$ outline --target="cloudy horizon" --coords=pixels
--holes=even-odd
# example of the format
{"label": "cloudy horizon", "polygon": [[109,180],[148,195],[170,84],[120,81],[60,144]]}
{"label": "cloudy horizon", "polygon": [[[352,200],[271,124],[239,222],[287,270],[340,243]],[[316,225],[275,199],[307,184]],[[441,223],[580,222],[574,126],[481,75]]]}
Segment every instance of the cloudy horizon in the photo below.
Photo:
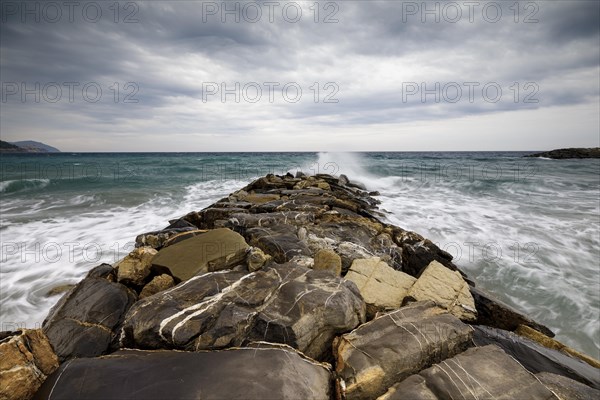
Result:
{"label": "cloudy horizon", "polygon": [[600,3],[596,1],[486,1],[471,2],[349,1],[187,1],[81,2],[3,1],[1,5],[0,54],[1,93],[0,134],[4,141],[37,140],[66,151],[450,151],[545,150],[559,147],[600,147]]}

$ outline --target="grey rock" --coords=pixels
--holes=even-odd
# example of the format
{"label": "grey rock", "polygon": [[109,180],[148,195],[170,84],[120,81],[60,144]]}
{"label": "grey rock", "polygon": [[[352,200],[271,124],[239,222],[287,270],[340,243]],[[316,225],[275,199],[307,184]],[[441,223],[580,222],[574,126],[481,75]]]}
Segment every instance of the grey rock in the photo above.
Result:
{"label": "grey rock", "polygon": [[393,386],[391,390],[379,399],[387,400],[407,398],[414,399],[487,399],[510,400],[518,399],[547,400],[558,400],[558,398],[517,362],[496,346],[491,345],[483,347],[468,349],[463,353],[442,361],[420,372],[417,376],[413,376]]}
{"label": "grey rock", "polygon": [[472,329],[457,318],[436,307],[432,301],[418,302],[378,317],[333,341],[339,390],[346,399],[372,399],[385,393],[390,386],[419,371],[445,359],[461,352],[468,347],[472,336]]}
{"label": "grey rock", "polygon": [[600,399],[600,390],[594,389],[581,383],[566,377],[546,372],[542,372],[535,375],[540,381],[545,386],[553,392],[558,395],[559,398],[563,400],[583,400]]}
{"label": "grey rock", "polygon": [[556,336],[549,328],[536,322],[504,303],[495,298],[481,289],[471,286],[470,291],[474,299],[478,313],[477,324],[485,325],[504,330],[513,331],[517,329],[520,325],[528,326],[550,337]]}
{"label": "grey rock", "polygon": [[219,349],[234,346],[240,346],[251,341],[260,340],[288,344],[315,359],[323,359],[330,351],[332,342],[335,336],[349,331],[365,321],[365,305],[354,284],[341,280],[324,271],[315,271],[295,265],[273,265],[251,273],[224,271],[204,274],[193,278],[173,288],[137,302],[130,310],[123,325],[121,346],[153,349],[174,348],[186,350]]}
{"label": "grey rock", "polygon": [[329,399],[333,396],[329,365],[315,362],[287,346],[277,346],[259,343],[251,348],[241,348],[222,351],[200,352],[122,350],[107,356],[91,359],[76,359],[64,365],[45,382],[36,395],[35,399],[69,400],[74,399],[168,399],[179,400],[195,398],[211,399]]}
{"label": "grey rock", "polygon": [[50,312],[43,324],[43,330],[61,361],[75,357],[92,357],[106,353],[114,339],[126,312],[136,300],[136,294],[123,285],[109,281],[102,277],[95,277],[100,270],[96,270],[89,273],[94,277],[87,277],[71,290],[63,296]]}
{"label": "grey rock", "polygon": [[498,346],[521,363],[526,369],[533,373],[547,372],[564,376],[583,383],[596,389],[600,389],[600,370],[590,365],[578,358],[573,357],[563,352],[547,348],[534,341],[511,332],[484,326],[474,326],[474,343],[478,346],[485,346],[489,344],[493,344]]}

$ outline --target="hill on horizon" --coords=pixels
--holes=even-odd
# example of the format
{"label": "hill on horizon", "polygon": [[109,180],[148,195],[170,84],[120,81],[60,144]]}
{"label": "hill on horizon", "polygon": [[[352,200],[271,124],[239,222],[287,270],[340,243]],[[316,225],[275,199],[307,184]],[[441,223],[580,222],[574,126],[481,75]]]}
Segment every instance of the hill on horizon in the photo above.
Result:
{"label": "hill on horizon", "polygon": [[[2,141],[2,149],[7,150],[13,152],[20,152],[43,153],[53,153],[62,152],[56,148],[41,142],[30,140],[24,140],[26,141],[6,142]],[[11,145],[15,147],[12,147],[6,145]]]}

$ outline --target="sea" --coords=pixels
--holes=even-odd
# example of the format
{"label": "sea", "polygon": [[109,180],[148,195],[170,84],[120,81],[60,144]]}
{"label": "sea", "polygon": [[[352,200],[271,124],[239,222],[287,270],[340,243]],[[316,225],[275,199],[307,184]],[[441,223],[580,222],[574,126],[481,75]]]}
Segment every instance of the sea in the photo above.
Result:
{"label": "sea", "polygon": [[563,343],[600,359],[600,160],[556,160],[523,157],[525,152],[390,152],[322,153],[91,153],[1,154],[0,162],[0,330],[38,327],[61,294],[47,295],[56,286],[78,283],[91,268],[102,263],[115,263],[133,249],[136,235],[165,227],[170,220],[205,207],[267,173],[284,174],[288,172],[343,174],[377,192],[386,221],[422,235],[453,255],[455,263],[480,287],[551,328]]}

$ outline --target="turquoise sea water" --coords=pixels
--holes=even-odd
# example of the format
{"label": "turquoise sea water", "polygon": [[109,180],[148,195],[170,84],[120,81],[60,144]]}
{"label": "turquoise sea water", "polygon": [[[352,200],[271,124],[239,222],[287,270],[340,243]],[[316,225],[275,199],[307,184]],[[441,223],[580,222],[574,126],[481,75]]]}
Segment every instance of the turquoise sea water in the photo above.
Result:
{"label": "turquoise sea water", "polygon": [[369,190],[377,190],[389,222],[422,234],[455,256],[455,262],[483,288],[552,328],[561,341],[600,359],[600,160],[555,160],[523,158],[523,153],[507,152],[425,153],[121,153],[99,154],[1,155],[0,160],[0,308],[1,330],[38,326],[58,297],[46,297],[48,290],[60,284],[75,283],[92,267],[102,262],[114,263],[130,251],[136,234],[165,227],[168,220],[202,208],[247,184],[251,179],[267,174],[292,172],[346,174],[352,179],[363,182]]}

